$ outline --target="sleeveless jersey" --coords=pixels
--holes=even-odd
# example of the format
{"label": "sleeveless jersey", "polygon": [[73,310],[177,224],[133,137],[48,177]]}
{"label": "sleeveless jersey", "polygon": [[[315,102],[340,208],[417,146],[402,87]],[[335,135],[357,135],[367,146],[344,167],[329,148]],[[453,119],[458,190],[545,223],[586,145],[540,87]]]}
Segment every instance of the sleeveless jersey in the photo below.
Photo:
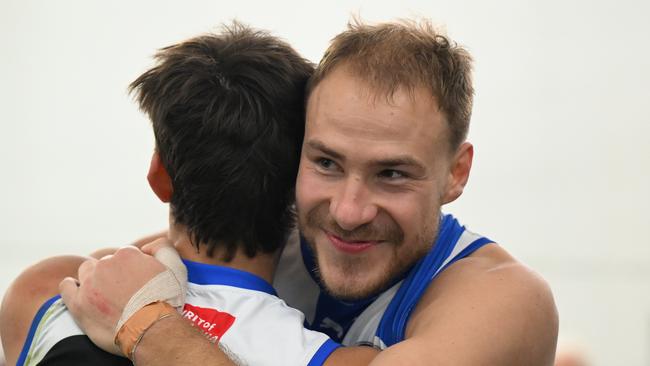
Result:
{"label": "sleeveless jersey", "polygon": [[[327,357],[340,345],[321,333],[303,328],[304,316],[299,311],[289,307],[279,298],[271,285],[261,278],[250,273],[231,268],[184,261],[188,271],[188,288],[186,302],[182,313],[184,318],[194,323],[212,343],[217,343],[228,356],[239,365],[322,365]],[[86,365],[91,363],[95,366],[106,365],[132,365],[128,359],[115,356],[100,350],[94,346],[75,323],[58,295],[44,304],[36,315],[19,359],[17,365]]]}
{"label": "sleeveless jersey", "polygon": [[452,215],[442,214],[437,237],[427,255],[421,259],[401,278],[394,279],[394,284],[378,295],[358,301],[342,301],[329,296],[323,289],[315,273],[316,267],[311,250],[305,242],[295,236],[289,242],[282,255],[274,280],[274,285],[280,295],[289,305],[302,311],[306,316],[305,327],[328,334],[334,340],[347,346],[358,345],[369,345],[379,349],[384,349],[403,340],[408,320],[415,306],[433,279],[448,266],[459,260],[468,256],[481,247],[493,241],[467,230]]}

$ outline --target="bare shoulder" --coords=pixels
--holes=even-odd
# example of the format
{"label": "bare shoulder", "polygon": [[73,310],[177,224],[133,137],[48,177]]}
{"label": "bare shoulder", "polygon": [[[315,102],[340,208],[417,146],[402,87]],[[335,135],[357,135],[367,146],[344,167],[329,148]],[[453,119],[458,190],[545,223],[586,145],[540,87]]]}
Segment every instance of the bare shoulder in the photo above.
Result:
{"label": "bare shoulder", "polygon": [[[554,305],[551,291],[546,281],[537,273],[513,257],[498,245],[493,243],[482,247],[470,256],[453,264],[439,275],[437,279],[433,281],[427,292],[426,299],[437,299],[454,298],[461,293],[469,296],[473,294],[485,302],[490,298],[496,300],[507,300],[515,302],[527,302],[542,303],[546,301],[551,301],[550,305]],[[506,299],[495,295],[509,295]]]}
{"label": "bare shoulder", "polygon": [[28,268],[17,277],[5,293],[0,310],[0,331],[7,364],[15,364],[26,337],[33,318],[43,303],[57,294],[59,282],[66,277],[76,277],[78,267],[88,257],[76,256],[59,256],[46,259]]}
{"label": "bare shoulder", "polygon": [[551,365],[554,357],[558,327],[558,316],[551,290],[543,278],[507,253],[504,249],[495,244],[485,246],[470,256],[451,265],[432,282],[411,316],[407,329],[407,339],[412,338],[417,341],[443,343],[448,351],[453,349],[463,353],[455,364],[466,364],[535,365]]}

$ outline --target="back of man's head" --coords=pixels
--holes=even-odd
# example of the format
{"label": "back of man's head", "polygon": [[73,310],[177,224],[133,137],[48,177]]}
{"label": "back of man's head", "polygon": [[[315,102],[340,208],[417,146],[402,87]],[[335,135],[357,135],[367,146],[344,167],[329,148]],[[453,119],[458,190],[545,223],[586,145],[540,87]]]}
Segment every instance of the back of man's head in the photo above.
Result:
{"label": "back of man's head", "polygon": [[337,67],[346,67],[354,75],[369,86],[376,97],[390,97],[401,87],[411,92],[416,88],[425,88],[435,99],[445,116],[449,127],[450,148],[455,149],[465,140],[469,126],[473,100],[473,90],[471,73],[472,59],[468,52],[454,43],[434,28],[430,22],[423,20],[419,22],[407,20],[372,25],[363,23],[358,19],[353,19],[348,25],[348,29],[335,37],[326,51],[309,83],[308,92],[312,90]]}
{"label": "back of man's head", "polygon": [[286,43],[264,32],[252,30],[238,23],[223,27],[222,33],[204,35],[161,49],[156,55],[157,65],[139,77],[130,86],[142,110],[148,114],[153,124],[157,151],[171,179],[173,191],[170,202],[172,215],[176,223],[185,226],[193,245],[208,245],[208,255],[213,255],[215,247],[224,254],[224,260],[230,260],[239,247],[249,256],[275,251],[282,246],[293,223],[292,203],[294,196],[293,190],[304,129],[304,87],[314,68]]}

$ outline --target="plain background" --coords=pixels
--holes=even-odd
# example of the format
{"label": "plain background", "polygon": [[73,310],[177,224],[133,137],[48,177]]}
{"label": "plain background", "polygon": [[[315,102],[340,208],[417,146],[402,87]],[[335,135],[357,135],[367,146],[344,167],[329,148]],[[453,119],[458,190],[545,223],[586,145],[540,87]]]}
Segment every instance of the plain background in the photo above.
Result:
{"label": "plain background", "polygon": [[650,365],[650,244],[648,239],[650,196],[650,131],[648,114],[650,74],[650,3],[638,0],[574,1],[339,1],[315,2],[249,1],[37,1],[1,0],[0,5],[0,182],[1,222],[0,295],[21,269],[43,257],[66,253],[86,254],[99,247],[125,244],[166,226],[166,209],[149,190],[145,177],[154,142],[148,122],[125,92],[128,83],[149,67],[156,49],[217,28],[218,23],[237,19],[285,38],[310,60],[318,61],[330,38],[344,29],[351,14],[357,13],[370,22],[405,17],[425,17],[444,27],[453,38],[468,48],[475,58],[476,97],[470,139],[475,145],[474,169],[465,195],[444,210],[456,214],[469,227],[494,239],[545,277],[553,288],[561,318],[560,341],[581,345],[595,365]]}

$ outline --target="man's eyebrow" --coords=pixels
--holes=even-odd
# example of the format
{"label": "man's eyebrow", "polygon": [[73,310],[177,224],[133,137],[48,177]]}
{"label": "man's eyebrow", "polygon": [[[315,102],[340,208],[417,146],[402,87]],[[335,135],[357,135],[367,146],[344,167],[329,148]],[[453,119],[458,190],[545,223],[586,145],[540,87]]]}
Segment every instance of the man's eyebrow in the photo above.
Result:
{"label": "man's eyebrow", "polygon": [[[403,155],[382,159],[378,159],[370,161],[370,165],[376,166],[384,168],[398,167],[400,166],[411,167],[423,172],[426,170],[424,164],[418,160],[408,155]],[[328,147],[322,142],[318,140],[308,140],[305,145],[312,149],[317,150],[337,160],[344,161],[346,157],[339,153]]]}
{"label": "man's eyebrow", "polygon": [[380,159],[371,161],[371,164],[377,166],[389,168],[392,167],[403,166],[407,166],[424,171],[425,169],[424,165],[419,161],[409,156],[398,156],[385,159]]}
{"label": "man's eyebrow", "polygon": [[316,140],[311,140],[306,143],[306,144],[309,148],[323,152],[325,154],[330,156],[335,159],[343,161],[345,160],[345,157],[341,154],[333,150],[320,141]]}

